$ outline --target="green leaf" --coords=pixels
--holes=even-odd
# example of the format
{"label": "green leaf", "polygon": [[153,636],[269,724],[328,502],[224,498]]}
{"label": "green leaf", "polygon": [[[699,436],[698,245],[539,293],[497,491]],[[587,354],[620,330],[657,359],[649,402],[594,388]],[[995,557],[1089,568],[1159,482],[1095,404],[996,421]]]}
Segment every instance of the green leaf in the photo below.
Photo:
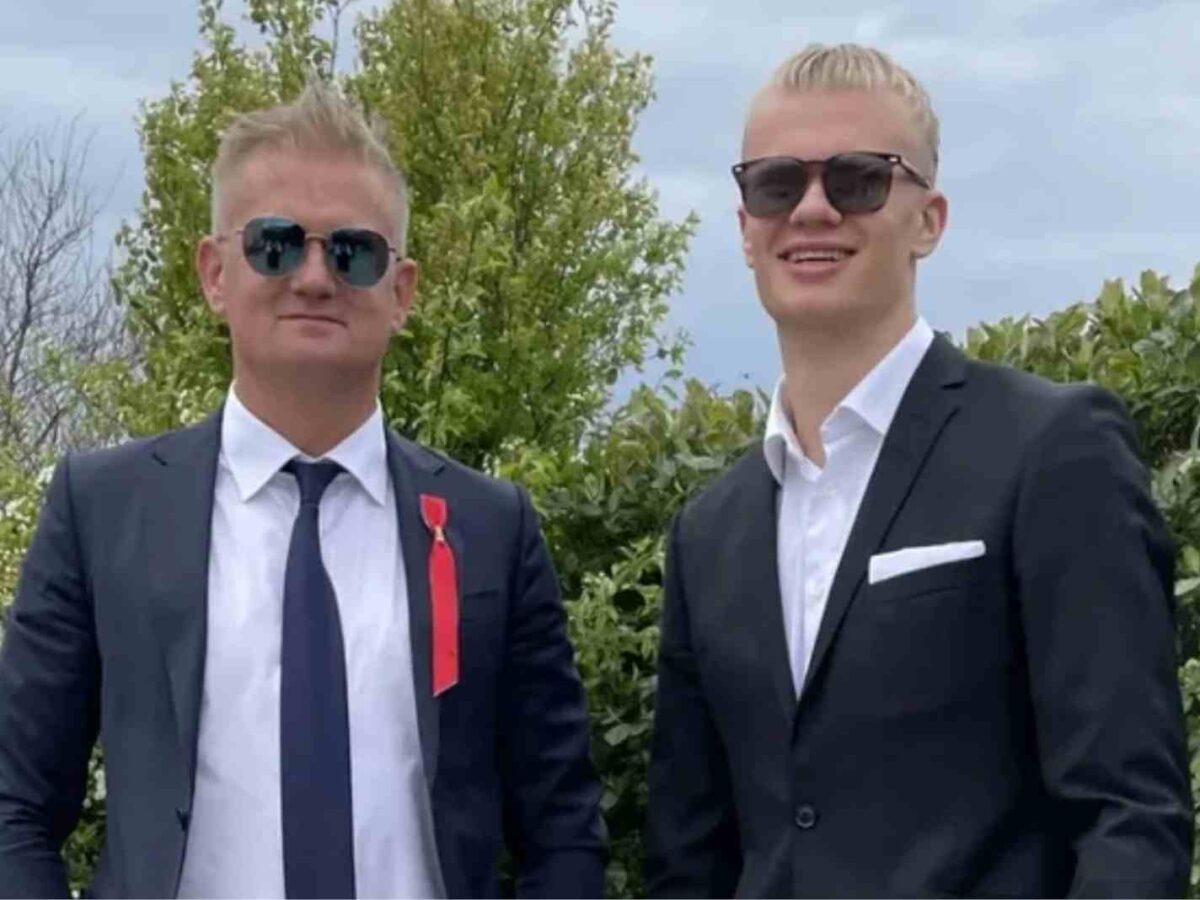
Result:
{"label": "green leaf", "polygon": [[1200,585],[1200,577],[1189,577],[1176,582],[1175,585],[1175,597],[1182,597],[1196,590]]}

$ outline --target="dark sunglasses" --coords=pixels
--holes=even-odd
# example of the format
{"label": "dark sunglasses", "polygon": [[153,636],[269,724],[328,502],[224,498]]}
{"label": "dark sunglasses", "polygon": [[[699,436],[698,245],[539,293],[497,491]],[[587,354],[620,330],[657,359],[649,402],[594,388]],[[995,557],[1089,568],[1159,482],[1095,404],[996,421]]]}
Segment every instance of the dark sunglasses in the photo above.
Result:
{"label": "dark sunglasses", "polygon": [[357,288],[369,288],[378,283],[388,269],[391,257],[399,255],[383,236],[372,230],[359,228],[338,228],[325,235],[309,233],[299,223],[283,217],[259,217],[251,220],[235,233],[241,233],[243,252],[248,263],[255,272],[268,277],[284,276],[296,270],[302,262],[308,240],[317,240],[322,243],[326,262],[331,273],[346,285]]}
{"label": "dark sunglasses", "polygon": [[811,166],[819,164],[822,187],[830,205],[842,214],[875,212],[886,204],[892,184],[894,167],[898,166],[923,188],[931,188],[929,180],[897,154],[861,151],[834,155],[824,160],[803,160],[792,157],[765,157],[738,163],[731,168],[741,192],[745,209],[749,215],[760,218],[774,217],[790,212],[802,200],[809,186]]}

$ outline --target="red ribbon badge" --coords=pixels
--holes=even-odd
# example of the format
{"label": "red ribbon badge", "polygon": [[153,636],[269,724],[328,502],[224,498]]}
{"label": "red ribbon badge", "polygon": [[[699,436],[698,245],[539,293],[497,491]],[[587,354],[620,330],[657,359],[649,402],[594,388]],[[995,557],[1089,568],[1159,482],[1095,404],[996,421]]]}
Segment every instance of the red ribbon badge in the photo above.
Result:
{"label": "red ribbon badge", "polygon": [[422,519],[433,536],[429,558],[429,578],[431,597],[433,651],[432,656],[433,695],[437,697],[458,683],[459,677],[458,643],[459,605],[455,556],[444,534],[448,516],[448,507],[444,498],[423,493],[420,497]]}

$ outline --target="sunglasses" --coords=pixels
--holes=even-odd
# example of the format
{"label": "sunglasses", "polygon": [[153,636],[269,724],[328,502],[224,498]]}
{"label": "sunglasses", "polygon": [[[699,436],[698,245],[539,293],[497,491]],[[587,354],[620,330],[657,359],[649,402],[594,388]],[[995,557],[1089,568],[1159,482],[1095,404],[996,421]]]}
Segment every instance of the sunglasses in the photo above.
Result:
{"label": "sunglasses", "polygon": [[929,180],[897,154],[860,151],[834,155],[824,160],[805,160],[782,156],[760,158],[739,163],[731,168],[741,192],[746,213],[757,218],[776,217],[790,212],[803,198],[809,186],[811,166],[819,164],[821,182],[825,196],[832,207],[843,214],[876,212],[886,204],[892,185],[894,167],[898,166],[923,188],[931,188]]}
{"label": "sunglasses", "polygon": [[259,217],[251,220],[236,232],[241,235],[244,256],[251,268],[260,275],[274,277],[288,275],[301,266],[308,240],[319,240],[323,246],[325,260],[330,272],[344,284],[357,288],[369,288],[378,283],[387,270],[392,256],[398,257],[396,250],[383,236],[372,230],[359,228],[338,228],[325,235],[307,232],[299,223],[283,217]]}

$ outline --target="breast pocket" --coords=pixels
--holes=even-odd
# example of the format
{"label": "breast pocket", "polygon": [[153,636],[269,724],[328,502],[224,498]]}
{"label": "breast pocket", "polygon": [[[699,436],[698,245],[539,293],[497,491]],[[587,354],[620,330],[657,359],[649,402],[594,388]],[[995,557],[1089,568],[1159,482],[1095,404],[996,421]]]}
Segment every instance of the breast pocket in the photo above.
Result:
{"label": "breast pocket", "polygon": [[482,590],[463,594],[460,600],[460,666],[463,679],[484,678],[493,679],[502,665],[506,633],[506,607],[503,594],[497,590]]}
{"label": "breast pocket", "polygon": [[501,592],[494,589],[472,590],[460,598],[460,622],[497,621],[503,619],[506,611]]}
{"label": "breast pocket", "polygon": [[990,583],[1003,582],[1005,575],[1005,565],[1000,558],[989,556],[973,558],[935,565],[896,576],[875,584],[867,584],[864,589],[865,597],[875,606],[906,598],[945,592],[969,592]]}
{"label": "breast pocket", "polygon": [[925,713],[974,702],[977,693],[1005,678],[1012,650],[1010,612],[1004,560],[992,557],[980,557],[917,570],[874,585],[864,583],[849,612],[843,630],[844,666],[860,684],[873,685],[866,694],[889,715],[901,713]]}
{"label": "breast pocket", "polygon": [[[440,703],[443,734],[442,767],[476,765],[494,736],[497,711],[497,686],[500,682],[505,657],[507,625],[504,594],[497,590],[479,590],[465,593],[460,597],[459,639],[459,683],[443,695]],[[447,743],[446,735],[461,736]]]}

